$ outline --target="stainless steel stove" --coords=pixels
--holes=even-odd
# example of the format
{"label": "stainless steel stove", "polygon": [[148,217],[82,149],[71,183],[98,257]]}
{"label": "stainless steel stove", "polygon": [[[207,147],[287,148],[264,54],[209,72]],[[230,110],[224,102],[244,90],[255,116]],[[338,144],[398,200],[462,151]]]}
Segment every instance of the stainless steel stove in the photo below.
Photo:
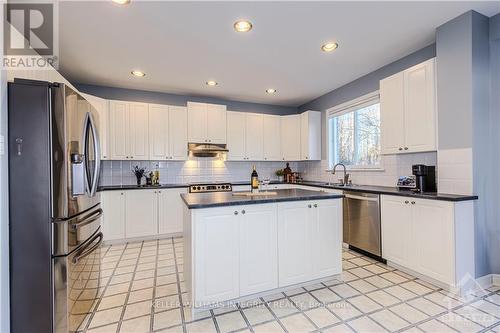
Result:
{"label": "stainless steel stove", "polygon": [[213,183],[209,184],[193,184],[189,186],[189,193],[198,193],[217,192],[231,192],[232,190],[232,185],[229,183]]}

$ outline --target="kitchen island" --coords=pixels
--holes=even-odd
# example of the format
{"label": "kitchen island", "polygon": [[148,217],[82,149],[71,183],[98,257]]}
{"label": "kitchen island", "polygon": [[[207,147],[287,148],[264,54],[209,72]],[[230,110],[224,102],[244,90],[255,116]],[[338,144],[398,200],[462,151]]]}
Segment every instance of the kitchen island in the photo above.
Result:
{"label": "kitchen island", "polygon": [[298,189],[274,190],[276,195],[240,196],[230,192],[221,193],[181,194],[184,205],[184,276],[190,304],[194,312],[244,299],[248,299],[314,282],[333,278],[342,272],[342,201],[343,195]]}

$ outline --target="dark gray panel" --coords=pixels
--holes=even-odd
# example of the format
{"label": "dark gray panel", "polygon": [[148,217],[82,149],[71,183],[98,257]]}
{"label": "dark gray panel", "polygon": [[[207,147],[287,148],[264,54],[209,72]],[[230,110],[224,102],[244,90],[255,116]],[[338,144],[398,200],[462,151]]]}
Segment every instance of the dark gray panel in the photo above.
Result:
{"label": "dark gray panel", "polygon": [[[9,228],[10,246],[10,294],[11,332],[50,332],[52,328],[52,295],[51,262],[50,176],[49,127],[49,92],[47,84],[33,85],[18,83],[9,83],[8,91],[9,139],[9,196],[10,224]],[[22,150],[19,156],[16,139],[22,139]]]}

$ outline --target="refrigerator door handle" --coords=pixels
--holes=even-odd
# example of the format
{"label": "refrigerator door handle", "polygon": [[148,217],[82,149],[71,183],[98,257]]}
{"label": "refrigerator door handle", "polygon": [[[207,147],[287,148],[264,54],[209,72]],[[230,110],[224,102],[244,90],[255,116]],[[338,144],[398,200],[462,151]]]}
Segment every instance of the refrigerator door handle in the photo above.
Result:
{"label": "refrigerator door handle", "polygon": [[89,111],[86,116],[84,131],[84,155],[87,151],[89,142],[88,143],[89,131],[92,131],[94,156],[95,160],[95,165],[92,177],[89,181],[88,176],[88,167],[89,169],[88,160],[89,156],[87,156],[85,168],[86,170],[85,174],[87,179],[86,178],[86,183],[88,187],[88,193],[91,198],[96,194],[98,185],[101,165],[100,150],[100,142],[96,125],[93,116]]}
{"label": "refrigerator door handle", "polygon": [[77,264],[80,260],[89,255],[102,244],[103,240],[103,234],[104,233],[100,232],[89,241],[88,245],[92,244],[94,241],[98,239],[98,242],[91,246],[90,247],[86,246],[81,250],[77,253],[75,255],[72,260],[73,264]]}
{"label": "refrigerator door handle", "polygon": [[103,212],[102,208],[99,208],[99,209],[87,215],[83,218],[81,222],[75,224],[71,224],[71,226],[73,230],[77,230],[79,228],[89,224],[95,221],[101,217],[103,213]]}

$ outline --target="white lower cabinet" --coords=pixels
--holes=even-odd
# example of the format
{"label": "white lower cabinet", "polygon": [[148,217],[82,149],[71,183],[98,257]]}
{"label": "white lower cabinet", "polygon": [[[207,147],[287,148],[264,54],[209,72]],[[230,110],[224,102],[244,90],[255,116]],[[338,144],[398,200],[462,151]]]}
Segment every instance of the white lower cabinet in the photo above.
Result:
{"label": "white lower cabinet", "polygon": [[102,225],[104,240],[116,240],[125,238],[125,191],[106,191],[108,192],[101,192],[103,215],[103,225]]}
{"label": "white lower cabinet", "polygon": [[277,237],[277,224],[276,205],[271,204],[267,205],[253,206],[248,206],[241,212],[240,221],[239,239],[240,249],[240,294],[247,295],[273,289],[278,287]]}
{"label": "white lower cabinet", "polygon": [[172,189],[148,189],[117,191],[107,191],[101,192],[103,211],[103,233],[105,241],[122,240],[141,237],[150,237],[165,234],[177,234],[182,233],[182,218],[183,204],[180,194],[188,191],[184,188],[174,188]]}
{"label": "white lower cabinet", "polygon": [[126,237],[131,238],[149,236],[157,234],[158,228],[158,224],[157,213],[158,211],[157,190],[133,190],[127,192],[125,208],[125,223]]}
{"label": "white lower cabinet", "polygon": [[197,222],[193,229],[195,246],[193,255],[196,269],[194,272],[196,284],[195,304],[199,306],[209,305],[210,303],[237,298],[239,294],[239,225],[237,222],[238,218],[234,213],[238,207],[225,207],[195,211]]}
{"label": "white lower cabinet", "polygon": [[472,202],[452,202],[404,197],[381,195],[382,256],[390,262],[408,269],[450,288],[462,288],[461,281],[465,276],[474,277],[474,247],[473,206]]}
{"label": "white lower cabinet", "polygon": [[321,278],[341,273],[341,266],[342,222],[342,200],[319,200],[313,201],[287,202],[278,204],[278,249],[279,271],[279,286],[284,287],[302,282]]}

